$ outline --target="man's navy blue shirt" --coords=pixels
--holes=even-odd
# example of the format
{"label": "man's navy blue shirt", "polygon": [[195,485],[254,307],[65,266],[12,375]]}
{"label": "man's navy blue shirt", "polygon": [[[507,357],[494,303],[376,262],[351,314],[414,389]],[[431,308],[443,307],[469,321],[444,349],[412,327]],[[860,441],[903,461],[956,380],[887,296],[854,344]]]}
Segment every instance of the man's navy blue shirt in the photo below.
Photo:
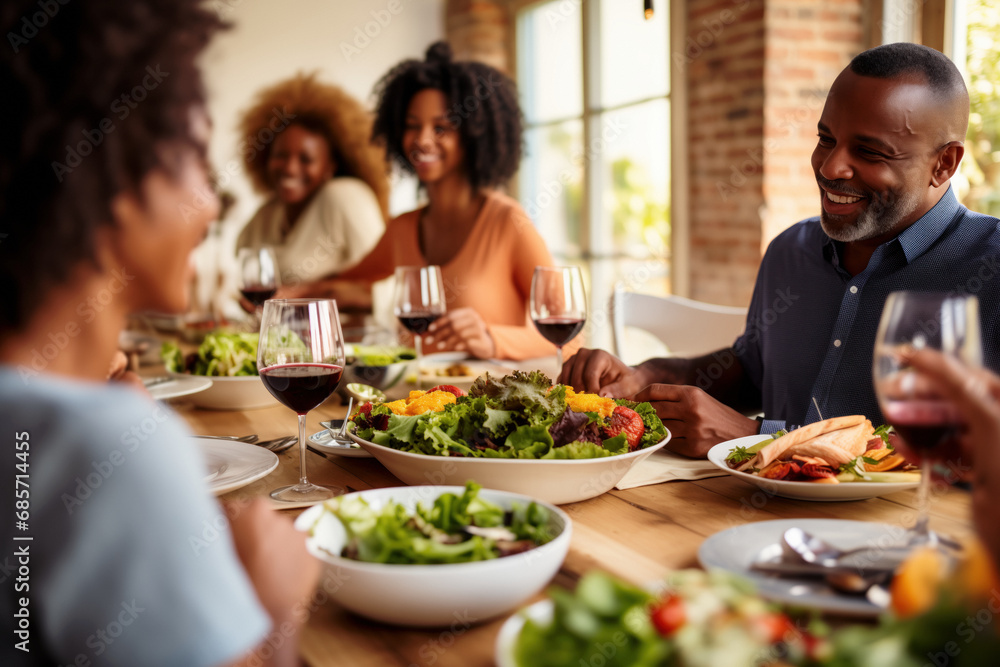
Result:
{"label": "man's navy blue shirt", "polygon": [[976,295],[979,300],[985,366],[1000,372],[1000,229],[996,218],[965,209],[950,189],[930,211],[895,238],[877,248],[864,271],[852,277],[839,263],[838,245],[823,232],[818,217],[799,222],[774,239],[763,258],[749,311],[746,331],[733,345],[747,375],[759,391],[765,417],[761,432],[772,432],[787,425],[799,425],[819,420],[814,397],[823,418],[862,413],[878,425],[884,422],[873,391],[872,364],[875,335],[884,304],[889,293],[902,290],[951,292]]}

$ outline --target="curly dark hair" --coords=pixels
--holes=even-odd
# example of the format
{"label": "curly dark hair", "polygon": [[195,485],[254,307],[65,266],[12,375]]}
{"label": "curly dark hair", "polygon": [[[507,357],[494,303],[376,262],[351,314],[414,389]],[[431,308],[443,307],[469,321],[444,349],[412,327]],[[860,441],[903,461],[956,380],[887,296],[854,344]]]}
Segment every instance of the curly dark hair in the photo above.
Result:
{"label": "curly dark hair", "polygon": [[51,289],[66,282],[83,261],[95,264],[95,234],[101,227],[114,224],[110,203],[121,191],[136,190],[153,169],[174,173],[162,150],[168,144],[188,144],[205,154],[206,148],[191,137],[191,109],[204,105],[204,91],[196,59],[223,22],[199,0],[97,0],[84,2],[40,3],[36,0],[11,0],[0,5],[0,31],[10,43],[0,50],[0,88],[4,95],[5,122],[0,125],[0,293],[0,333],[22,329]]}
{"label": "curly dark hair", "polygon": [[881,45],[865,51],[856,56],[850,63],[850,69],[856,74],[873,78],[892,79],[910,74],[921,75],[936,94],[948,97],[965,94],[966,88],[963,78],[957,67],[947,56],[936,50],[926,46],[913,43],[900,42]]}
{"label": "curly dark hair", "polygon": [[[297,125],[324,138],[331,149],[331,156],[337,165],[335,176],[353,176],[365,181],[375,194],[384,217],[388,217],[389,183],[384,150],[368,141],[372,125],[372,116],[360,102],[339,87],[319,81],[315,74],[299,74],[260,91],[252,106],[243,112],[240,122],[240,133],[251,140],[267,127],[277,107],[295,116],[289,125]],[[262,193],[270,193],[273,184],[268,183],[267,164],[273,143],[268,142],[262,151],[255,153],[249,164],[249,173],[255,189]]]}
{"label": "curly dark hair", "polygon": [[413,59],[402,61],[386,74],[375,87],[377,102],[373,140],[386,145],[387,153],[406,173],[416,173],[403,150],[402,141],[409,104],[415,94],[426,89],[440,90],[446,96],[449,122],[457,128],[465,154],[465,172],[473,188],[499,186],[516,172],[522,155],[523,116],[518,103],[516,87],[510,79],[498,70],[482,63],[453,61],[451,49],[446,42],[437,42],[428,48],[424,61]]}

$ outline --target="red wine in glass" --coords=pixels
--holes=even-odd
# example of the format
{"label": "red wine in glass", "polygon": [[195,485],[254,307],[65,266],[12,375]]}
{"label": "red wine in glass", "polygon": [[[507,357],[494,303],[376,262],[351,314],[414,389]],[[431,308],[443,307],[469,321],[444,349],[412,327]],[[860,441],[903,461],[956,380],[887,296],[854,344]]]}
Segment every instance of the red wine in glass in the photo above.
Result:
{"label": "red wine in glass", "polygon": [[272,366],[260,371],[261,379],[269,391],[279,401],[299,414],[305,414],[321,404],[331,395],[338,385],[343,373],[343,367],[329,364],[305,363],[307,364],[287,364]]}
{"label": "red wine in glass", "polygon": [[241,288],[241,294],[251,303],[256,307],[262,306],[265,301],[273,297],[277,291],[276,287],[268,287],[256,285],[252,285]]}
{"label": "red wine in glass", "polygon": [[293,503],[322,501],[343,492],[342,488],[316,485],[308,481],[306,474],[306,414],[329,398],[341,381],[345,360],[343,337],[335,301],[327,299],[269,299],[263,305],[258,350],[257,365],[262,383],[275,398],[297,414],[299,441],[299,459],[300,475],[298,483],[273,490],[270,495],[276,501]]}
{"label": "red wine in glass", "polygon": [[585,319],[581,318],[547,317],[534,320],[534,324],[541,335],[555,345],[561,347],[574,338],[582,329],[585,323]]}
{"label": "red wine in glass", "polygon": [[933,452],[953,437],[961,426],[961,422],[958,412],[950,402],[934,399],[916,399],[912,400],[888,400],[882,409],[886,419],[901,436],[909,447],[923,455],[933,458]]}
{"label": "red wine in glass", "polygon": [[425,333],[433,322],[440,318],[443,313],[423,312],[410,312],[404,315],[399,315],[398,318],[405,328],[411,332],[418,335]]}

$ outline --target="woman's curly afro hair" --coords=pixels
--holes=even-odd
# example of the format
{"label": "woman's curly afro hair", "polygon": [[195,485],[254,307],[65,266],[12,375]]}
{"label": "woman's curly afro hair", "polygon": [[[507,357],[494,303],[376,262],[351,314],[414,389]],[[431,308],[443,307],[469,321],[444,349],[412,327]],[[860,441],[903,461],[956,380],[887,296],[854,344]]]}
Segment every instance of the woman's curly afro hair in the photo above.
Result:
{"label": "woman's curly afro hair", "polygon": [[453,61],[451,49],[446,42],[437,42],[428,48],[424,61],[412,59],[401,62],[386,74],[375,87],[375,94],[378,98],[373,135],[375,141],[385,145],[388,153],[404,171],[411,174],[415,172],[403,148],[402,141],[408,109],[413,96],[424,89],[436,89],[443,93],[447,101],[448,120],[458,131],[465,154],[465,172],[473,188],[494,187],[503,183],[517,171],[522,153],[523,117],[518,103],[516,87],[512,81],[498,70],[482,63]]}
{"label": "woman's curly afro hair", "polygon": [[116,195],[129,190],[138,191],[149,172],[160,167],[170,174],[172,166],[163,148],[170,144],[188,144],[204,154],[206,148],[191,137],[191,109],[204,105],[204,93],[196,59],[222,23],[200,0],[95,0],[54,4],[55,14],[43,13],[37,0],[12,0],[0,4],[0,33],[11,39],[0,51],[0,88],[3,92],[4,121],[0,125],[0,295],[0,334],[24,327],[52,288],[67,282],[84,261],[96,266],[95,239],[100,228],[114,224],[111,206]]}
{"label": "woman's curly afro hair", "polygon": [[[331,148],[331,157],[336,164],[336,176],[354,176],[366,182],[376,195],[384,216],[388,215],[389,182],[385,162],[385,150],[369,142],[373,118],[362,104],[339,87],[317,81],[316,74],[299,74],[259,92],[253,105],[243,113],[239,126],[240,135],[249,143],[259,141],[263,132],[270,132],[277,108],[292,119],[288,125],[298,125],[325,138]],[[255,153],[249,163],[249,171],[253,185],[259,192],[270,193],[274,184],[268,183],[267,166],[273,141],[264,141],[264,149]]]}

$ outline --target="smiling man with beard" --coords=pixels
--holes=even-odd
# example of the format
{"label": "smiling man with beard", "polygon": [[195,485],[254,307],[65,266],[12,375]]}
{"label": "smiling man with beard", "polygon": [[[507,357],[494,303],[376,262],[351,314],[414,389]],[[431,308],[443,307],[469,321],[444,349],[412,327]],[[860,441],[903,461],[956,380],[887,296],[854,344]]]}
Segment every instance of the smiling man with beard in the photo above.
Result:
{"label": "smiling man with beard", "polygon": [[[841,415],[863,414],[877,424],[883,423],[871,381],[873,347],[879,318],[888,293],[899,290],[939,291],[976,294],[980,302],[985,366],[1000,371],[1000,235],[997,218],[969,211],[958,202],[949,182],[963,158],[970,98],[956,65],[939,52],[917,44],[895,43],[864,51],[834,80],[818,125],[818,138],[812,161],[821,200],[821,215],[793,225],[770,243],[759,271],[745,331],[730,347],[696,359],[651,359],[631,368],[605,351],[583,349],[566,363],[559,380],[581,390],[651,402],[673,435],[670,446],[684,455],[703,456],[714,444],[741,436],[770,432]],[[754,420],[743,415],[761,411],[766,418]]]}

